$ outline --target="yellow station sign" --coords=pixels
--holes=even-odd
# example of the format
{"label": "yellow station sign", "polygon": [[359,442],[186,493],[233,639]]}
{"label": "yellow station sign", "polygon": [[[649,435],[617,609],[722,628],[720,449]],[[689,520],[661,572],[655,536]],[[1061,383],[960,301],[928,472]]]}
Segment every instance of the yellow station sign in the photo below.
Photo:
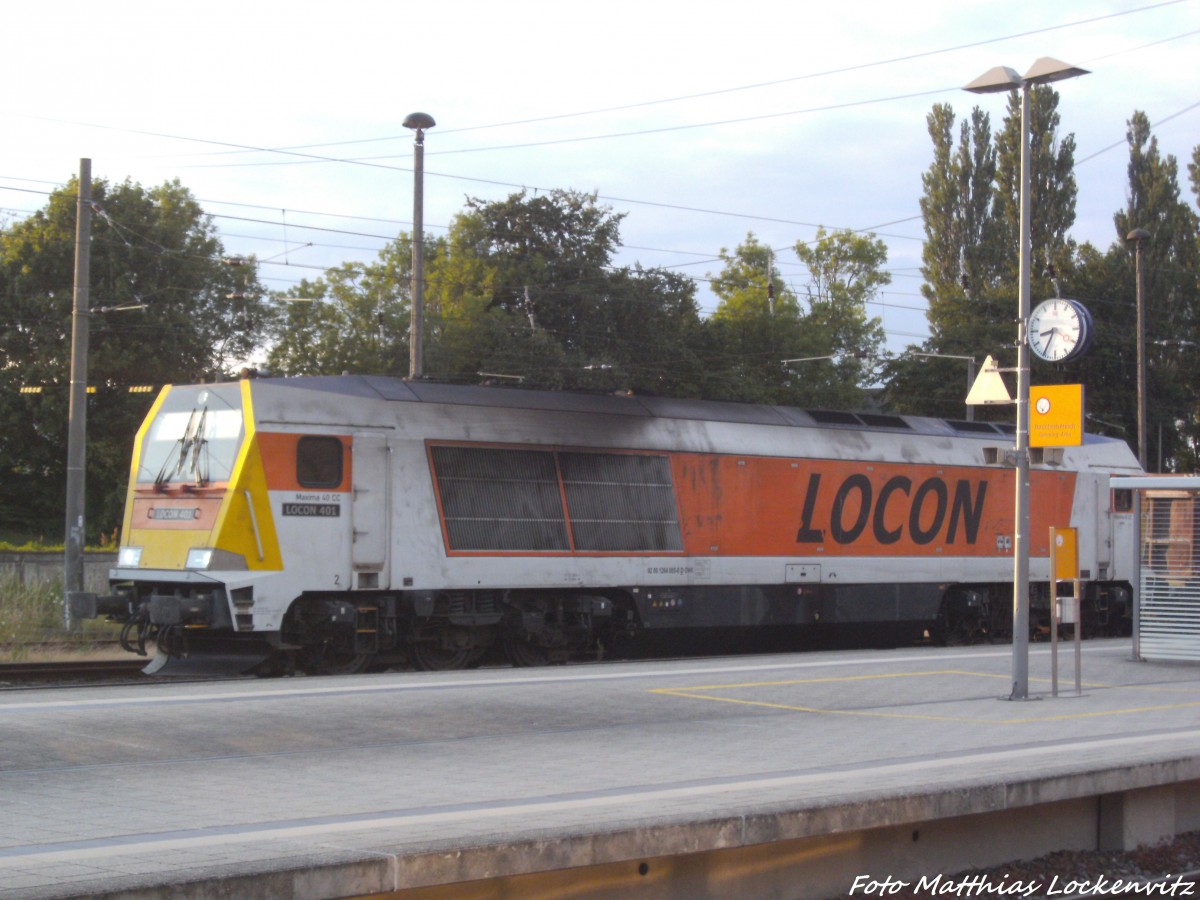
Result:
{"label": "yellow station sign", "polygon": [[1083,431],[1083,386],[1079,384],[1069,385],[1035,386],[1030,387],[1030,447],[1054,447],[1077,446],[1082,443]]}
{"label": "yellow station sign", "polygon": [[1077,535],[1077,528],[1058,528],[1050,526],[1050,554],[1052,562],[1052,577],[1057,580],[1070,580],[1079,578]]}

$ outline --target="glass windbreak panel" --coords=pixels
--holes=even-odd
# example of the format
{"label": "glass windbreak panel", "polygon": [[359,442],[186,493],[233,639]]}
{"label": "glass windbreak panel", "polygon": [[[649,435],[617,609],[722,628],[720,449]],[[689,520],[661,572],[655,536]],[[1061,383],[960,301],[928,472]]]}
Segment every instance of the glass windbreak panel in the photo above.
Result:
{"label": "glass windbreak panel", "polygon": [[138,484],[190,484],[202,486],[212,482],[229,482],[244,435],[244,427],[240,385],[232,384],[215,386],[177,387],[171,389],[146,433],[142,446],[136,480]]}
{"label": "glass windbreak panel", "polygon": [[1142,513],[1142,565],[1157,577],[1171,583],[1180,584],[1193,578],[1200,569],[1200,519],[1195,498],[1188,496],[1146,498]]}
{"label": "glass windbreak panel", "polygon": [[454,551],[564,551],[570,548],[553,453],[549,452],[484,448],[435,446],[432,453],[449,548]]}

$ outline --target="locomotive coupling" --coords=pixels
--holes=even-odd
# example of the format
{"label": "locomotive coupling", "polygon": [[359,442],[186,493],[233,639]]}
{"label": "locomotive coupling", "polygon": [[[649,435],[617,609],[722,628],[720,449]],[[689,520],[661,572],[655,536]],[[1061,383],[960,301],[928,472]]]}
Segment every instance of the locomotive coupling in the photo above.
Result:
{"label": "locomotive coupling", "polygon": [[110,616],[120,619],[126,619],[132,612],[129,595],[122,593],[101,596],[93,592],[69,591],[67,595],[67,602],[71,617],[78,620],[87,619],[95,619],[101,616]]}
{"label": "locomotive coupling", "polygon": [[214,592],[204,592],[186,596],[166,595],[155,593],[150,596],[148,606],[150,624],[164,626],[181,625],[230,626],[228,610],[219,594]]}

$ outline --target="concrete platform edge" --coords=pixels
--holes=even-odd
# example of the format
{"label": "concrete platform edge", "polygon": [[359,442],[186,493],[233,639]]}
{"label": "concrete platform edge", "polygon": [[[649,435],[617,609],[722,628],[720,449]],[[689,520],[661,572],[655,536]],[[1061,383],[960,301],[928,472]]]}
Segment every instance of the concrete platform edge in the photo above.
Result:
{"label": "concrete platform edge", "polygon": [[326,854],[323,860],[276,859],[268,872],[262,862],[229,868],[164,883],[161,876],[131,876],[118,885],[109,880],[99,893],[95,884],[80,894],[81,884],[32,891],[29,898],[103,898],[107,900],[157,900],[186,897],[201,900],[249,895],[297,900],[369,894],[728,849],[801,838],[840,834],[1018,809],[1082,798],[1095,798],[1200,780],[1200,757],[1180,756],[1128,766],[1111,765],[1065,774],[1061,773],[1004,784],[960,783],[935,792],[892,793],[885,796],[860,796],[847,802],[780,804],[772,808],[684,821],[636,820],[619,829],[558,835],[525,832],[510,841],[488,841],[469,846],[437,844],[391,851],[378,844],[372,852]]}

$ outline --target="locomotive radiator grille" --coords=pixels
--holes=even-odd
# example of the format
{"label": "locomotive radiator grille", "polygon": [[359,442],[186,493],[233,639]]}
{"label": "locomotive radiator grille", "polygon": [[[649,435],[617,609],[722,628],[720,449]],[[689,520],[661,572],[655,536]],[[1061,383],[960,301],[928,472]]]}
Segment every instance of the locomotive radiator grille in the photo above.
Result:
{"label": "locomotive radiator grille", "polygon": [[679,551],[683,550],[669,465],[665,457],[627,454],[579,453],[560,453],[559,460],[576,549],[596,551]]}
{"label": "locomotive radiator grille", "polygon": [[446,533],[451,551],[681,552],[682,540],[668,458],[638,454],[538,451],[493,448],[434,446],[432,455]]}

